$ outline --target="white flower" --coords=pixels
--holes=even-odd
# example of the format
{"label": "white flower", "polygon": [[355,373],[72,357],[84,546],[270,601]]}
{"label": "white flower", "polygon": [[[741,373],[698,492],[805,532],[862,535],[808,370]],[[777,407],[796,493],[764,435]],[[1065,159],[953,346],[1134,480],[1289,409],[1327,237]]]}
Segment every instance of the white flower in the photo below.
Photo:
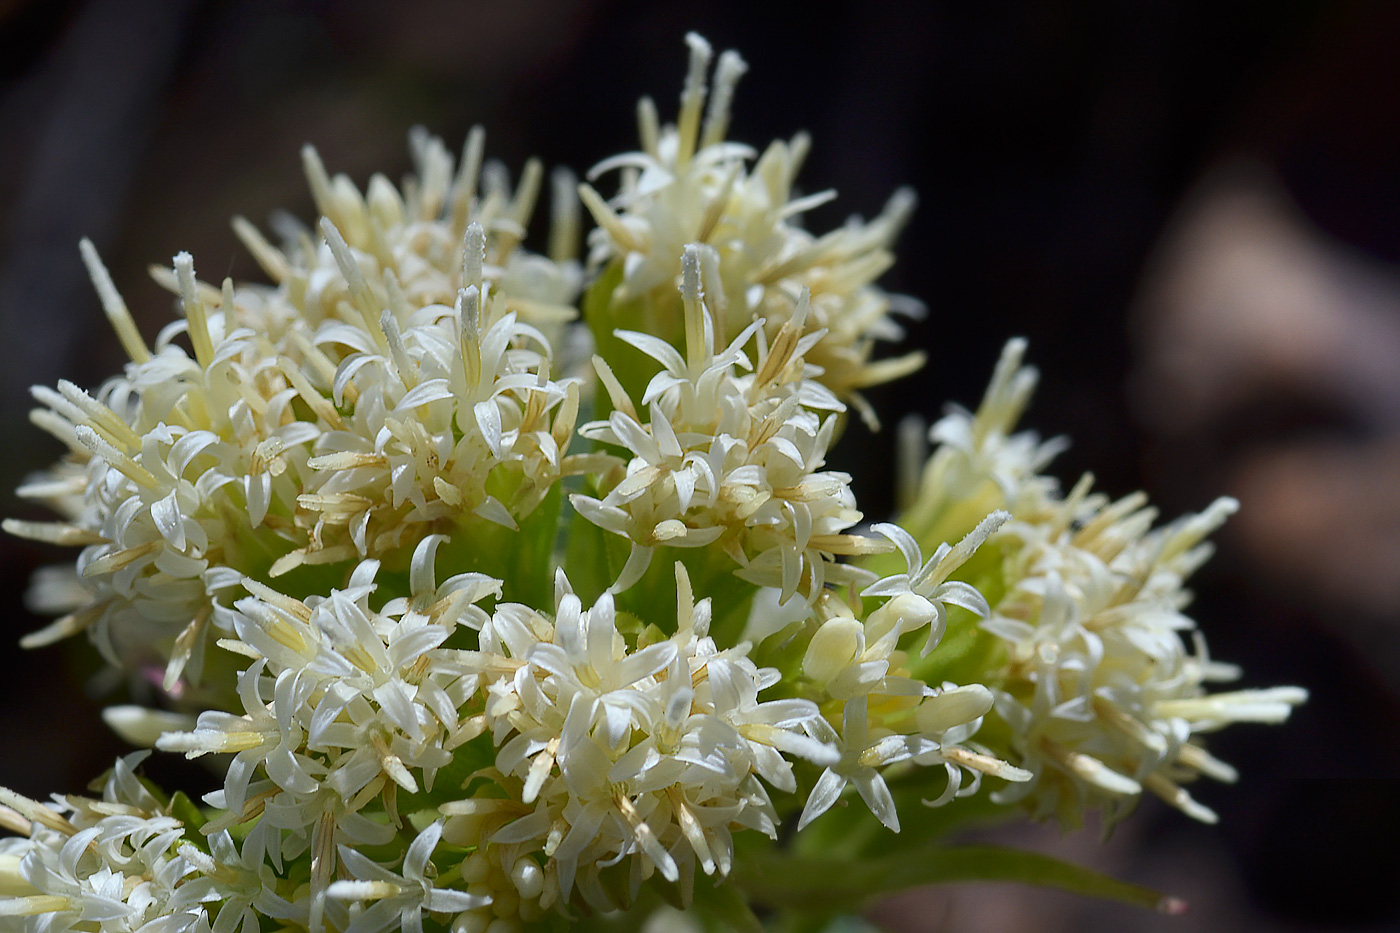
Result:
{"label": "white flower", "polygon": [[993,512],[955,546],[943,542],[926,563],[922,561],[922,553],[913,536],[897,525],[889,523],[875,524],[871,529],[893,541],[906,561],[907,573],[888,576],[865,588],[861,594],[866,597],[889,597],[888,601],[867,618],[867,632],[875,639],[896,628],[895,639],[926,624],[930,630],[922,653],[927,656],[942,638],[947,626],[947,603],[961,607],[984,619],[990,610],[983,595],[966,582],[947,579],[1011,516],[1004,512]]}
{"label": "white flower", "polygon": [[1018,337],[1007,343],[996,366],[991,383],[975,414],[955,405],[928,431],[928,438],[937,446],[924,465],[915,498],[900,520],[919,537],[937,540],[947,535],[934,529],[944,526],[964,527],[999,507],[1022,513],[1038,509],[1056,498],[1058,482],[1039,472],[1069,444],[1064,437],[1043,441],[1033,431],[1014,432],[1039,378],[1035,368],[1022,366],[1027,341]]}
{"label": "white flower", "polygon": [[[1006,513],[992,513],[955,546],[942,543],[926,564],[914,538],[896,524],[877,524],[872,528],[900,548],[907,572],[885,577],[861,591],[864,597],[886,599],[860,622],[847,607],[830,603],[824,608],[828,615],[812,633],[802,660],[802,673],[821,689],[817,698],[824,710],[840,708],[839,721],[830,713],[815,736],[841,748],[841,759],[822,773],[804,806],[799,829],[830,809],[847,785],[853,785],[870,810],[889,830],[900,830],[893,797],[880,770],[909,760],[922,766],[943,765],[947,786],[925,804],[936,806],[977,791],[983,772],[1013,781],[1025,781],[1030,774],[962,745],[977,729],[992,704],[992,695],[983,685],[947,685],[940,691],[913,677],[905,666],[906,656],[898,647],[903,636],[929,626],[922,653],[927,656],[944,636],[948,604],[959,606],[982,618],[989,612],[985,598],[967,583],[948,580],[1007,518]],[[961,768],[973,774],[972,782],[963,786]]]}
{"label": "white flower", "polygon": [[381,933],[386,930],[397,929],[410,933],[423,933],[423,912],[454,914],[488,905],[489,900],[466,892],[436,887],[427,872],[431,868],[429,860],[442,834],[443,823],[435,821],[418,834],[405,853],[401,874],[393,872],[350,847],[340,846],[341,861],[354,880],[333,881],[328,890],[329,898],[352,901],[374,901],[373,905],[353,919],[346,933]]}
{"label": "white flower", "polygon": [[[947,685],[940,691],[909,675],[905,653],[896,648],[902,636],[927,624],[932,628],[926,653],[941,639],[944,601],[969,603],[976,612],[980,594],[974,599],[962,588],[935,581],[970,555],[1002,517],[993,516],[948,555],[946,546],[917,574],[911,591],[907,573],[868,588],[865,594],[893,596],[861,622],[847,608],[830,601],[824,608],[829,615],[813,631],[802,660],[802,673],[818,688],[815,697],[827,717],[814,723],[813,737],[840,748],[840,759],[824,769],[805,804],[799,824],[800,830],[830,808],[848,785],[854,785],[863,801],[882,824],[898,833],[899,821],[892,795],[880,770],[907,761],[923,766],[943,765],[947,785],[926,804],[934,807],[977,791],[983,772],[1013,781],[1025,781],[1030,774],[962,744],[975,732],[992,704],[992,694],[982,685]],[[905,547],[911,569],[918,566],[918,549],[897,526],[876,529]],[[974,774],[971,784],[962,785],[962,768]]]}
{"label": "white flower", "polygon": [[[590,265],[620,265],[621,281],[613,297],[615,306],[641,299],[663,309],[675,307],[670,287],[681,267],[679,261],[686,244],[707,243],[705,278],[711,291],[717,339],[729,342],[753,320],[763,320],[770,341],[790,321],[805,313],[798,332],[815,337],[807,358],[819,368],[813,377],[850,402],[873,424],[874,412],[859,396],[860,389],[906,375],[923,364],[922,352],[882,361],[871,360],[876,340],[897,340],[903,335],[891,312],[922,313],[918,303],[889,296],[871,283],[894,261],[889,249],[913,207],[913,193],[901,188],[878,218],[866,224],[857,219],[818,238],[798,225],[800,214],[835,197],[831,191],[794,199],[792,186],[810,143],[805,135],[771,144],[750,169],[744,163],[756,154],[747,146],[725,141],[733,90],[747,66],[733,50],[720,56],[707,112],[701,125],[711,48],[695,33],[687,35],[691,59],[677,125],[660,128],[650,99],[639,106],[642,150],[606,159],[589,173],[590,181],[611,170],[622,170],[621,189],[609,206],[589,185],[581,188],[584,203],[600,226],[590,236]],[[798,311],[798,294],[810,289],[810,314]]]}
{"label": "white flower", "polygon": [[[84,546],[78,585],[47,576],[34,600],[67,615],[25,641],[32,647],[89,629],[110,661],[134,669],[165,666],[164,687],[175,695],[200,678],[204,649],[232,587],[246,574],[265,580],[303,564],[345,563],[416,544],[413,528],[444,519],[477,516],[508,525],[535,506],[567,468],[563,460],[578,403],[577,388],[552,380],[547,332],[560,338],[570,326],[579,285],[577,204],[569,178],[557,179],[552,259],[525,253],[519,246],[542,180],[538,162],[529,164],[514,194],[494,180],[478,192],[482,136],[474,131],[458,172],[441,142],[417,130],[411,140],[420,175],[401,192],[377,175],[363,196],[346,177],[329,178],[313,149],[302,154],[322,219],[318,242],[301,233],[280,251],[241,218],[234,227],[276,286],[200,283],[187,253],[156,278],[179,295],[185,318],[166,328],[148,349],[90,243],[82,251],[105,309],[132,361],[94,396],[71,384],[36,389],[35,422],[69,446],[69,458],[24,491],[53,505],[66,519],[56,523],[8,522],[7,530],[39,540]],[[514,471],[512,500],[502,503],[484,491],[488,475],[504,463]],[[465,311],[459,300],[466,292],[478,297]],[[190,352],[172,342],[187,333]]]}
{"label": "white flower", "polygon": [[68,815],[0,788],[0,801],[29,820],[28,837],[5,846],[5,857],[11,861],[1,873],[5,893],[0,896],[0,925],[39,933],[81,930],[105,933],[178,933],[207,927],[206,903],[223,896],[212,879],[198,878],[195,864],[176,850],[185,830],[181,822],[163,811],[137,779],[133,770],[146,753],[119,759],[105,784],[102,801],[70,797],[62,807]]}
{"label": "white flower", "polygon": [[758,701],[758,693],[778,680],[776,672],[760,670],[745,657],[746,645],[721,652],[708,636],[709,600],[694,603],[687,574],[677,563],[678,629],[672,637],[631,650],[619,632],[612,596],[606,593],[586,611],[560,574],[553,621],[522,605],[502,604],[481,630],[481,650],[459,656],[463,671],[481,677],[487,725],[500,749],[495,762],[502,785],[519,804],[473,799],[443,809],[467,821],[446,830],[457,845],[488,837],[504,870],[530,850],[543,853],[546,889],[567,900],[576,888],[581,900],[600,909],[614,902],[599,884],[599,867],[631,855],[639,880],[655,871],[671,880],[688,879],[696,863],[707,873],[727,873],[732,862],[731,828],[744,826],[774,835],[777,817],[759,778],[788,791],[796,787],[786,755],[833,761],[830,750],[804,733],[819,718],[815,705],[805,700]]}
{"label": "white flower", "polygon": [[454,674],[434,672],[431,654],[461,624],[479,627],[486,616],[472,603],[499,590],[499,583],[476,574],[461,574],[437,586],[432,567],[441,536],[429,535],[416,547],[411,572],[412,598],[391,600],[377,613],[368,608],[379,563],[365,560],[352,575],[347,588],[304,604],[248,580],[245,585],[257,595],[238,601],[231,624],[254,663],[238,675],[242,716],[214,710],[202,713],[194,732],[166,734],[157,747],[194,757],[214,752],[235,752],[224,786],[224,806],[235,812],[244,810],[249,783],[259,767],[286,795],[307,796],[329,787],[354,812],[390,781],[411,793],[431,784],[435,772],[451,761],[450,750],[466,728],[457,712],[467,696]]}
{"label": "white flower", "polygon": [[751,324],[724,351],[715,351],[713,321],[700,292],[700,249],[688,246],[681,288],[686,316],[685,356],[663,341],[650,335],[619,331],[618,335],[662,364],[641,399],[650,409],[646,424],[602,361],[598,372],[611,392],[614,410],[607,421],[590,422],[579,431],[583,436],[627,449],[633,456],[602,500],[577,493],[570,499],[584,518],[632,541],[631,559],[616,586],[624,590],[641,577],[656,546],[696,547],[717,543],[740,565],[738,574],[751,582],[781,587],[785,598],[801,587],[810,600],[827,584],[860,580],[858,570],[835,563],[836,555],[868,553],[882,545],[846,532],[859,518],[846,474],[821,470],[836,426],[833,413],[844,408],[826,389],[806,378],[811,373],[802,356],[820,335],[801,336],[807,302],[804,297],[792,322],[780,329],[772,345],[760,348],[756,370],[750,376],[736,374],[750,365],[742,350],[759,327]]}
{"label": "white flower", "polygon": [[1194,621],[1182,612],[1190,599],[1184,581],[1210,554],[1205,540],[1238,506],[1223,498],[1202,513],[1152,531],[1156,513],[1139,493],[1114,502],[1092,492],[1088,476],[1062,497],[1054,480],[1037,473],[1059,445],[1041,443],[1029,433],[1012,434],[1035,383],[1034,372],[1020,366],[1025,342],[1013,341],[1006,349],[978,414],[954,413],[935,426],[933,438],[944,443],[929,460],[909,522],[924,529],[957,525],[969,502],[1011,513],[993,539],[1004,555],[1002,594],[982,628],[1005,644],[1005,661],[988,682],[997,686],[996,714],[1010,726],[1012,760],[1035,775],[1033,780],[998,791],[999,800],[1024,800],[1034,814],[1077,826],[1085,807],[1103,807],[1110,822],[1122,817],[1146,788],[1195,818],[1213,822],[1216,816],[1180,785],[1200,775],[1233,781],[1234,770],[1207,753],[1198,736],[1236,721],[1282,722],[1307,693],[1294,687],[1209,694],[1205,685],[1238,676],[1238,670],[1211,661]]}

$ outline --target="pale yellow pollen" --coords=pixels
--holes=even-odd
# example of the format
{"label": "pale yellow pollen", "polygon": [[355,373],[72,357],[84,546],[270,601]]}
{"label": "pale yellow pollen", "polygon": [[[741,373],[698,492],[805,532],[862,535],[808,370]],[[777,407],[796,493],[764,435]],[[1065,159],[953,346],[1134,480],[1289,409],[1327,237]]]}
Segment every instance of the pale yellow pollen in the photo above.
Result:
{"label": "pale yellow pollen", "polygon": [[463,500],[460,490],[439,476],[435,475],[432,480],[434,490],[441,500],[454,507],[460,505]]}
{"label": "pale yellow pollen", "polygon": [[578,318],[578,310],[570,305],[538,301],[515,295],[500,296],[500,302],[506,311],[516,311],[523,320],[538,324],[558,324],[570,322]]}
{"label": "pale yellow pollen", "polygon": [[614,796],[615,805],[632,830],[635,837],[645,853],[649,856],[659,872],[669,881],[677,881],[678,871],[674,861],[660,844],[649,824],[643,819],[630,799],[620,791],[615,791]]}
{"label": "pale yellow pollen", "polygon": [[385,454],[373,452],[341,451],[308,458],[307,464],[310,468],[316,470],[339,471],[360,468],[384,468],[389,463]]}
{"label": "pale yellow pollen", "polygon": [[828,553],[847,556],[865,555],[890,552],[894,550],[894,545],[882,539],[874,539],[852,534],[814,534],[809,540],[809,546]]}
{"label": "pale yellow pollen", "polygon": [[394,782],[410,793],[417,793],[418,785],[416,781],[398,756],[392,753],[384,736],[376,732],[370,735],[370,741],[379,756],[383,770]]}
{"label": "pale yellow pollen", "polygon": [[335,838],[336,822],[333,810],[328,807],[322,813],[313,836],[313,854],[311,868],[311,884],[312,894],[308,927],[311,933],[320,933],[323,929],[323,914],[325,903],[325,893],[335,872],[337,860]]}
{"label": "pale yellow pollen", "polygon": [[98,401],[78,386],[66,380],[59,380],[58,389],[62,397],[78,409],[89,419],[88,426],[115,445],[121,444],[131,448],[140,448],[143,439],[131,427],[106,405]]}
{"label": "pale yellow pollen", "polygon": [[742,163],[736,161],[730,166],[718,190],[707,204],[695,237],[697,242],[708,243],[729,204],[735,184],[742,170]]}
{"label": "pale yellow pollen", "polygon": [[623,388],[607,362],[599,354],[593,354],[592,362],[601,382],[608,393],[610,401],[614,409],[626,415],[636,422],[640,420],[628,394]]}
{"label": "pale yellow pollen", "polygon": [[715,72],[714,83],[700,141],[701,148],[721,143],[727,133],[734,91],[739,80],[747,70],[747,64],[737,52],[731,49],[721,53]]}
{"label": "pale yellow pollen", "polygon": [[672,785],[666,788],[666,793],[676,815],[683,834],[696,853],[706,874],[713,874],[716,869],[716,861],[702,827],[692,810],[687,804],[678,785]]}
{"label": "pale yellow pollen", "polygon": [[261,659],[262,655],[255,649],[240,640],[233,638],[218,638],[215,643],[218,647],[235,654],[255,660]]}
{"label": "pale yellow pollen", "polygon": [[751,406],[768,394],[773,385],[783,379],[794,359],[798,343],[802,336],[802,323],[795,318],[784,323],[773,340],[768,351],[764,356],[755,375],[748,394],[749,402]]}
{"label": "pale yellow pollen", "polygon": [[659,117],[655,103],[650,97],[644,96],[638,102],[637,111],[638,133],[642,150],[654,158],[659,157],[659,142],[660,134]]}
{"label": "pale yellow pollen", "polygon": [[699,134],[701,113],[706,94],[705,77],[712,53],[709,43],[697,33],[691,32],[684,37],[690,50],[689,64],[681,101],[681,108],[677,123],[678,150],[676,156],[677,167],[685,167],[695,152]]}
{"label": "pale yellow pollen", "polygon": [[548,399],[546,393],[540,389],[528,390],[528,395],[525,408],[521,415],[518,429],[522,434],[536,430],[538,424],[543,416]]}
{"label": "pale yellow pollen", "polygon": [[198,290],[194,273],[192,256],[187,252],[181,252],[174,257],[175,274],[179,285],[183,308],[188,324],[188,331],[196,359],[202,368],[207,370],[213,361],[214,349],[208,323],[208,309]]}
{"label": "pale yellow pollen", "polygon": [[71,910],[74,906],[69,898],[55,895],[32,895],[16,897],[0,897],[0,916],[30,916]]}
{"label": "pale yellow pollen", "polygon": [[603,198],[588,183],[581,183],[578,187],[578,193],[584,205],[596,221],[623,251],[646,252],[646,243],[637,236],[618,216],[607,204]]}
{"label": "pale yellow pollen", "polygon": [[232,227],[237,237],[267,276],[275,283],[281,284],[288,278],[289,265],[284,254],[265,239],[257,227],[242,216],[235,216],[232,221]]}
{"label": "pale yellow pollen", "polygon": [[7,806],[0,806],[0,828],[13,834],[27,837],[31,834],[32,826],[31,821],[14,809]]}
{"label": "pale yellow pollen", "polygon": [[[401,330],[393,312],[388,308],[381,313],[380,325],[385,335],[396,374],[406,389],[413,389],[418,383],[418,366],[411,358],[404,343]],[[348,382],[345,387],[347,396],[353,384]]]}
{"label": "pale yellow pollen", "polygon": [[1161,754],[1167,749],[1167,743],[1163,736],[1115,705],[1097,696],[1092,699],[1093,709],[1098,716],[1126,735],[1154,753]]}
{"label": "pale yellow pollen", "polygon": [[1040,745],[1045,752],[1076,776],[1105,791],[1124,796],[1133,796],[1141,793],[1141,785],[1136,781],[1112,769],[1095,757],[1069,749],[1048,739],[1042,739]]}
{"label": "pale yellow pollen", "polygon": [[78,832],[77,827],[64,817],[48,807],[4,787],[0,787],[0,806],[7,807],[29,820],[66,835],[71,836]]}
{"label": "pale yellow pollen", "polygon": [[551,219],[547,255],[555,263],[567,263],[577,258],[580,238],[580,204],[577,192],[577,177],[566,168],[558,167],[551,174]]}
{"label": "pale yellow pollen", "polygon": [[132,361],[139,364],[149,361],[150,354],[124,301],[115,287],[106,268],[91,241],[84,237],[80,242],[80,253],[107,317],[124,349]]}
{"label": "pale yellow pollen", "polygon": [[[514,222],[503,216],[503,212],[509,207],[504,191],[497,188],[493,188],[489,185],[485,185],[486,193],[474,215],[474,223],[480,224],[484,230],[498,231],[502,225],[510,225]],[[489,173],[484,172],[483,181],[489,178]]]}
{"label": "pale yellow pollen", "polygon": [[1117,522],[1146,505],[1148,498],[1145,492],[1138,491],[1122,498],[1103,509],[1074,535],[1072,543],[1076,546],[1096,553],[1095,545],[1099,543],[1099,539]]}
{"label": "pale yellow pollen", "polygon": [[771,440],[787,422],[783,412],[779,410],[770,413],[760,420],[754,421],[750,426],[746,442],[750,450],[755,449]]}
{"label": "pale yellow pollen", "polygon": [[945,746],[940,749],[940,753],[943,758],[957,765],[998,777],[1014,780],[1026,780],[1031,777],[1030,773],[1010,765],[1006,762],[989,755],[979,753],[957,746]]}
{"label": "pale yellow pollen", "polygon": [[[337,371],[336,365],[302,330],[295,330],[290,333],[289,338],[303,358],[315,371],[316,375],[326,384],[333,384]],[[358,398],[359,394],[358,388],[352,383],[348,383],[343,390],[345,399],[353,404]],[[274,352],[269,348],[268,355]]]}
{"label": "pale yellow pollen", "polygon": [[302,548],[291,552],[275,561],[269,569],[268,573],[270,577],[278,577],[300,566],[307,565],[324,565],[353,559],[358,555],[353,545],[345,544],[316,548]]}
{"label": "pale yellow pollen", "polygon": [[[539,196],[543,178],[543,166],[539,159],[531,158],[526,162],[509,209],[509,215],[523,235]],[[519,241],[519,237],[505,237],[499,246],[500,256],[499,262],[503,262]]]}
{"label": "pale yellow pollen", "polygon": [[96,532],[63,522],[40,522],[15,519],[5,519],[0,525],[5,532],[18,537],[50,544],[66,546],[83,546],[107,543],[108,539]]}
{"label": "pale yellow pollen", "polygon": [[315,389],[296,365],[287,357],[278,357],[278,368],[297,392],[298,396],[311,408],[313,412],[337,430],[345,430],[344,421],[332,403]]}
{"label": "pale yellow pollen", "polygon": [[1218,816],[1214,811],[1195,800],[1190,793],[1160,773],[1155,772],[1148,775],[1144,782],[1147,788],[1171,805],[1194,819],[1204,823],[1211,824],[1218,822]]}
{"label": "pale yellow pollen", "polygon": [[1180,746],[1177,760],[1184,765],[1225,783],[1234,783],[1238,778],[1238,773],[1236,769],[1212,755],[1202,747],[1188,742]]}
{"label": "pale yellow pollen", "polygon": [[480,385],[482,375],[482,365],[480,339],[480,331],[481,291],[476,285],[471,285],[459,290],[457,304],[460,346],[462,355],[464,377],[469,391],[476,390]]}
{"label": "pale yellow pollen", "polygon": [[305,623],[309,623],[312,617],[312,610],[299,600],[278,591],[249,577],[244,576],[242,584],[247,591],[261,600]]}
{"label": "pale yellow pollen", "polygon": [[204,604],[199,610],[189,624],[185,626],[173,644],[171,655],[164,676],[162,685],[166,692],[172,694],[176,691],[179,679],[193,653],[195,647],[202,639],[212,612],[212,605]]}
{"label": "pale yellow pollen", "polygon": [[163,539],[155,539],[132,547],[112,552],[90,562],[83,569],[83,576],[90,578],[114,573],[130,565],[137,560],[161,550],[165,543]]}
{"label": "pale yellow pollen", "polygon": [[267,801],[282,791],[275,786],[250,796],[245,802],[244,808],[238,813],[228,812],[210,821],[200,828],[201,834],[207,837],[240,824],[246,823],[258,817],[264,812]]}
{"label": "pale yellow pollen", "polygon": [[360,810],[381,793],[388,781],[387,776],[380,772],[347,804],[347,809],[352,812],[356,812]]}
{"label": "pale yellow pollen", "polygon": [[704,308],[699,253],[701,248],[696,244],[688,244],[684,249],[682,260],[682,272],[680,289],[683,303],[687,362],[692,374],[698,374],[706,362],[706,345],[705,336],[707,312]]}
{"label": "pale yellow pollen", "polygon": [[341,233],[328,217],[322,217],[320,227],[337,265],[348,286],[352,305],[360,313],[362,326],[383,353],[388,351],[386,337],[379,324],[381,306],[371,289],[353,253]]}
{"label": "pale yellow pollen", "polygon": [[858,389],[871,387],[900,379],[921,369],[927,361],[927,354],[923,351],[913,351],[900,356],[865,363],[850,382],[851,388]]}
{"label": "pale yellow pollen", "polygon": [[72,453],[84,458],[91,452],[78,439],[75,433],[74,426],[68,419],[47,408],[37,408],[30,411],[28,417],[31,423],[68,447]]}
{"label": "pale yellow pollen", "polygon": [[373,655],[363,645],[353,645],[342,649],[342,654],[353,664],[364,672],[372,674],[379,670],[379,666]]}
{"label": "pale yellow pollen", "polygon": [[802,669],[806,675],[819,683],[826,683],[838,675],[854,661],[859,648],[862,624],[851,616],[839,616],[823,623],[812,636],[803,658]]}
{"label": "pale yellow pollen", "polygon": [[455,239],[465,230],[471,211],[472,202],[476,194],[477,179],[480,173],[484,152],[484,129],[479,126],[473,126],[469,132],[465,141],[457,178],[453,188],[452,217],[452,231]]}
{"label": "pale yellow pollen", "polygon": [[524,803],[528,804],[533,803],[547,778],[553,769],[561,739],[557,736],[550,739],[543,750],[538,753],[532,761],[528,772],[521,798]]}
{"label": "pale yellow pollen", "polygon": [[799,249],[754,273],[753,280],[756,284],[768,286],[776,283],[785,278],[796,275],[826,259],[831,246],[831,242],[825,236],[814,243]]}

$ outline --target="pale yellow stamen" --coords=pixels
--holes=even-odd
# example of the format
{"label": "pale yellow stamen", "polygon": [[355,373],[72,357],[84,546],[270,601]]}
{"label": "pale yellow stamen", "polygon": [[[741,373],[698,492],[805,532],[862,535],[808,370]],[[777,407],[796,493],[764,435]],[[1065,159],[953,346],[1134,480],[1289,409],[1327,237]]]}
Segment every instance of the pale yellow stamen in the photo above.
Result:
{"label": "pale yellow stamen", "polygon": [[144,342],[126,305],[114,285],[92,242],[84,237],[80,242],[80,252],[94,286],[97,291],[105,313],[125,351],[133,362],[140,364],[150,360],[150,353]]}

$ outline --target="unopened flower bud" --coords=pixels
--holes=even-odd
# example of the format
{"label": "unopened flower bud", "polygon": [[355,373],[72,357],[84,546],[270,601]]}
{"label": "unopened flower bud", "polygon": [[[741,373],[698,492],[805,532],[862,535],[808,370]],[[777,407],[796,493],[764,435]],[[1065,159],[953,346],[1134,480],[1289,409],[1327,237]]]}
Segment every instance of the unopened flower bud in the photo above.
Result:
{"label": "unopened flower bud", "polygon": [[831,680],[852,663],[863,646],[863,625],[850,616],[839,616],[826,621],[814,634],[803,659],[803,671],[807,676],[820,683],[825,683]]}

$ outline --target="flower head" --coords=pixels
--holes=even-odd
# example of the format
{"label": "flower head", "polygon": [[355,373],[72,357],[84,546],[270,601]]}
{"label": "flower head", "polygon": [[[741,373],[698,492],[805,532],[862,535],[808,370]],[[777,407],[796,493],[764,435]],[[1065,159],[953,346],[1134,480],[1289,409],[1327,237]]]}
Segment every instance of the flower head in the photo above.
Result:
{"label": "flower head", "polygon": [[[795,198],[793,185],[810,143],[805,135],[771,144],[750,168],[745,164],[756,155],[750,147],[725,140],[734,88],[747,67],[735,51],[720,55],[711,91],[705,82],[712,52],[707,41],[689,34],[690,62],[677,123],[660,128],[654,105],[646,98],[638,108],[642,150],[606,159],[589,173],[591,181],[610,171],[621,171],[621,189],[609,204],[589,186],[581,186],[582,200],[600,226],[591,235],[590,265],[618,264],[623,277],[610,301],[621,306],[638,302],[660,308],[674,307],[673,282],[681,271],[681,254],[688,244],[704,244],[701,256],[718,341],[727,343],[760,319],[770,342],[793,320],[801,336],[814,335],[806,357],[818,370],[815,378],[875,423],[875,414],[859,395],[861,389],[907,375],[923,363],[921,352],[883,361],[872,360],[876,341],[897,340],[904,335],[892,312],[921,313],[918,303],[886,294],[872,283],[894,261],[889,249],[913,207],[914,195],[905,188],[896,193],[881,215],[868,223],[855,220],[818,238],[797,223],[803,212],[834,198],[834,191]],[[710,107],[700,119],[708,94]]]}
{"label": "flower head", "polygon": [[[576,261],[577,211],[570,192],[556,204],[552,259],[527,253],[519,246],[542,179],[538,163],[530,163],[513,195],[498,182],[478,191],[483,136],[474,130],[458,170],[440,141],[417,130],[410,139],[420,174],[401,191],[376,175],[363,195],[343,176],[330,177],[309,146],[302,157],[322,221],[278,250],[241,218],[234,227],[275,285],[207,285],[196,278],[192,257],[183,253],[157,279],[178,293],[184,315],[147,348],[90,243],[82,249],[105,309],[132,361],[94,395],[70,383],[36,390],[35,422],[69,446],[68,458],[21,493],[50,502],[65,518],[60,523],[6,522],[8,531],[40,540],[84,546],[76,576],[43,576],[34,600],[67,615],[27,640],[32,647],[87,629],[111,661],[132,669],[164,667],[164,687],[174,693],[199,680],[206,643],[243,576],[268,581],[300,567],[340,565],[412,551],[420,537],[445,524],[495,523],[513,528],[570,468],[565,456],[579,404],[578,382],[554,377],[551,338],[569,327],[581,275]],[[174,341],[187,334],[190,351]]]}
{"label": "flower head", "polygon": [[1153,530],[1156,513],[1139,493],[1116,501],[1092,492],[1088,476],[1063,497],[1052,480],[1037,473],[1057,446],[1012,431],[1034,384],[1034,374],[1020,365],[1024,344],[1014,340],[1007,348],[983,404],[975,415],[956,410],[933,428],[932,437],[942,444],[930,459],[910,521],[936,527],[955,522],[964,497],[1007,510],[1010,517],[988,544],[1003,553],[998,598],[981,627],[1003,645],[1003,659],[987,679],[996,689],[996,714],[1010,730],[1007,757],[1035,777],[999,792],[1004,801],[1024,800],[1035,814],[1075,826],[1086,807],[1102,807],[1110,821],[1122,817],[1146,788],[1197,819],[1213,822],[1216,816],[1180,785],[1200,775],[1233,781],[1234,770],[1208,753],[1200,736],[1236,721],[1282,722],[1307,693],[1296,686],[1209,694],[1206,685],[1239,676],[1238,669],[1211,661],[1195,622],[1183,612],[1190,599],[1184,581],[1211,553],[1204,541],[1238,506],[1224,498],[1199,514]]}
{"label": "flower head", "polygon": [[[717,543],[740,566],[739,574],[750,582],[781,587],[785,598],[800,588],[812,599],[828,584],[861,579],[854,568],[836,563],[836,557],[883,549],[882,544],[847,532],[860,519],[846,474],[821,470],[835,431],[834,413],[845,408],[826,388],[811,379],[816,370],[804,359],[822,332],[803,336],[807,305],[805,294],[794,319],[779,329],[771,345],[762,343],[759,321],[747,327],[724,350],[716,352],[713,318],[701,294],[700,249],[691,245],[686,250],[682,292],[686,317],[685,355],[655,336],[623,331],[618,335],[663,365],[640,399],[649,408],[646,422],[603,362],[598,365],[615,407],[608,420],[583,425],[582,435],[628,450],[632,456],[623,469],[606,478],[606,494],[601,500],[578,493],[571,502],[589,520],[632,541],[632,559],[617,586],[623,590],[640,576],[656,546],[698,547]],[[754,372],[743,348],[753,339],[759,344]]]}

